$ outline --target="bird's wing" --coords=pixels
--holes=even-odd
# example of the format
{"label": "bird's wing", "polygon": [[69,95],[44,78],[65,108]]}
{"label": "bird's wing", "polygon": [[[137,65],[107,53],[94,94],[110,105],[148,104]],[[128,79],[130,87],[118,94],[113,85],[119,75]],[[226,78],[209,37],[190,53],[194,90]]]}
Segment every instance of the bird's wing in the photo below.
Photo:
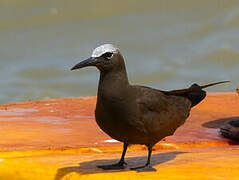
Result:
{"label": "bird's wing", "polygon": [[176,129],[178,127],[183,124],[188,116],[190,111],[191,103],[187,98],[179,96],[172,96],[166,95],[163,93],[159,91],[154,89],[141,87],[139,91],[140,92],[137,96],[136,102],[139,110],[142,115],[141,120],[144,125],[143,128],[144,127],[146,131],[153,131],[149,129],[147,129],[153,127],[155,132],[161,131],[165,128],[169,130],[166,133],[172,134]]}
{"label": "bird's wing", "polygon": [[172,109],[181,109],[181,107],[186,108],[187,108],[188,105],[190,105],[190,101],[186,98],[178,96],[165,95],[165,94],[161,92],[154,89],[145,89],[141,95],[142,96],[138,96],[137,100],[137,104],[141,106],[144,110],[146,110],[157,113],[171,113]]}

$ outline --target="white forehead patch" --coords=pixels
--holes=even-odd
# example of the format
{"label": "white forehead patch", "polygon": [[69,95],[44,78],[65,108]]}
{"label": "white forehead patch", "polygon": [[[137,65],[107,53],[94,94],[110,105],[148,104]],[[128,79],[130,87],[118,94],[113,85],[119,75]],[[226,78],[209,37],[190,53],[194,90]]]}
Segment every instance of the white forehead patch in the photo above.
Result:
{"label": "white forehead patch", "polygon": [[115,47],[111,44],[105,44],[100,46],[96,48],[95,48],[91,56],[92,57],[99,57],[107,52],[109,52],[113,53],[117,52],[118,48]]}

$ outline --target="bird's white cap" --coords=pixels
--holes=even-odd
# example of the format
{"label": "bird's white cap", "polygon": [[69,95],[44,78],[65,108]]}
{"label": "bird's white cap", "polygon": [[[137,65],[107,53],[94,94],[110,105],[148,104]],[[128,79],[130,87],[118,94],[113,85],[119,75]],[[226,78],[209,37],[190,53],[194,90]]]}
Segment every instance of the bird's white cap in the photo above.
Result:
{"label": "bird's white cap", "polygon": [[116,51],[120,50],[111,44],[105,44],[103,45],[102,45],[94,49],[92,53],[91,57],[99,57],[104,54],[108,52],[113,53],[118,52]]}

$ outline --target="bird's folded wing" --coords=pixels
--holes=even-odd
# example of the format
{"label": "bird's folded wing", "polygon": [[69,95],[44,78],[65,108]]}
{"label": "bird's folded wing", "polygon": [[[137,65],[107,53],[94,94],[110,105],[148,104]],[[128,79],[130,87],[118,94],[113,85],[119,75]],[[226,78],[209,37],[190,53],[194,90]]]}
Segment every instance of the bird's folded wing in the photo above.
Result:
{"label": "bird's folded wing", "polygon": [[142,88],[141,91],[141,96],[137,96],[137,103],[141,110],[141,111],[145,111],[145,113],[151,112],[160,113],[165,113],[169,112],[171,108],[175,106],[175,107],[179,106],[183,107],[185,103],[188,104],[189,102],[187,99],[179,97],[173,96],[168,96],[164,93],[154,89],[148,88]]}
{"label": "bird's folded wing", "polygon": [[[159,91],[151,90],[147,90],[151,92],[145,93],[141,96],[137,98],[137,105],[140,111],[141,116],[140,119],[140,125],[141,131],[149,132],[148,127],[152,128],[153,125],[154,132],[162,133],[166,133],[167,135],[171,135],[179,125],[183,124],[187,117],[188,117],[191,106],[191,102],[186,98],[179,96],[169,96]],[[166,129],[167,133],[163,130]]]}

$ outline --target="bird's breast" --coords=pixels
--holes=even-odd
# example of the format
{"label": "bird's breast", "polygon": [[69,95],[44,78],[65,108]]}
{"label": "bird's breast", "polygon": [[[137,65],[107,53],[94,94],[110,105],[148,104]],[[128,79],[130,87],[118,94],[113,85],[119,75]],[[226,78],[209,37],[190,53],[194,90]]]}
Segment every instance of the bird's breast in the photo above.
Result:
{"label": "bird's breast", "polygon": [[132,136],[129,134],[133,132],[132,126],[130,121],[132,120],[132,113],[130,108],[129,107],[130,102],[127,101],[127,97],[126,100],[122,95],[121,97],[117,96],[110,96],[110,97],[104,94],[99,94],[97,98],[97,101],[95,113],[96,121],[99,126],[102,130],[113,138],[118,140],[120,141],[124,141],[128,138]]}

